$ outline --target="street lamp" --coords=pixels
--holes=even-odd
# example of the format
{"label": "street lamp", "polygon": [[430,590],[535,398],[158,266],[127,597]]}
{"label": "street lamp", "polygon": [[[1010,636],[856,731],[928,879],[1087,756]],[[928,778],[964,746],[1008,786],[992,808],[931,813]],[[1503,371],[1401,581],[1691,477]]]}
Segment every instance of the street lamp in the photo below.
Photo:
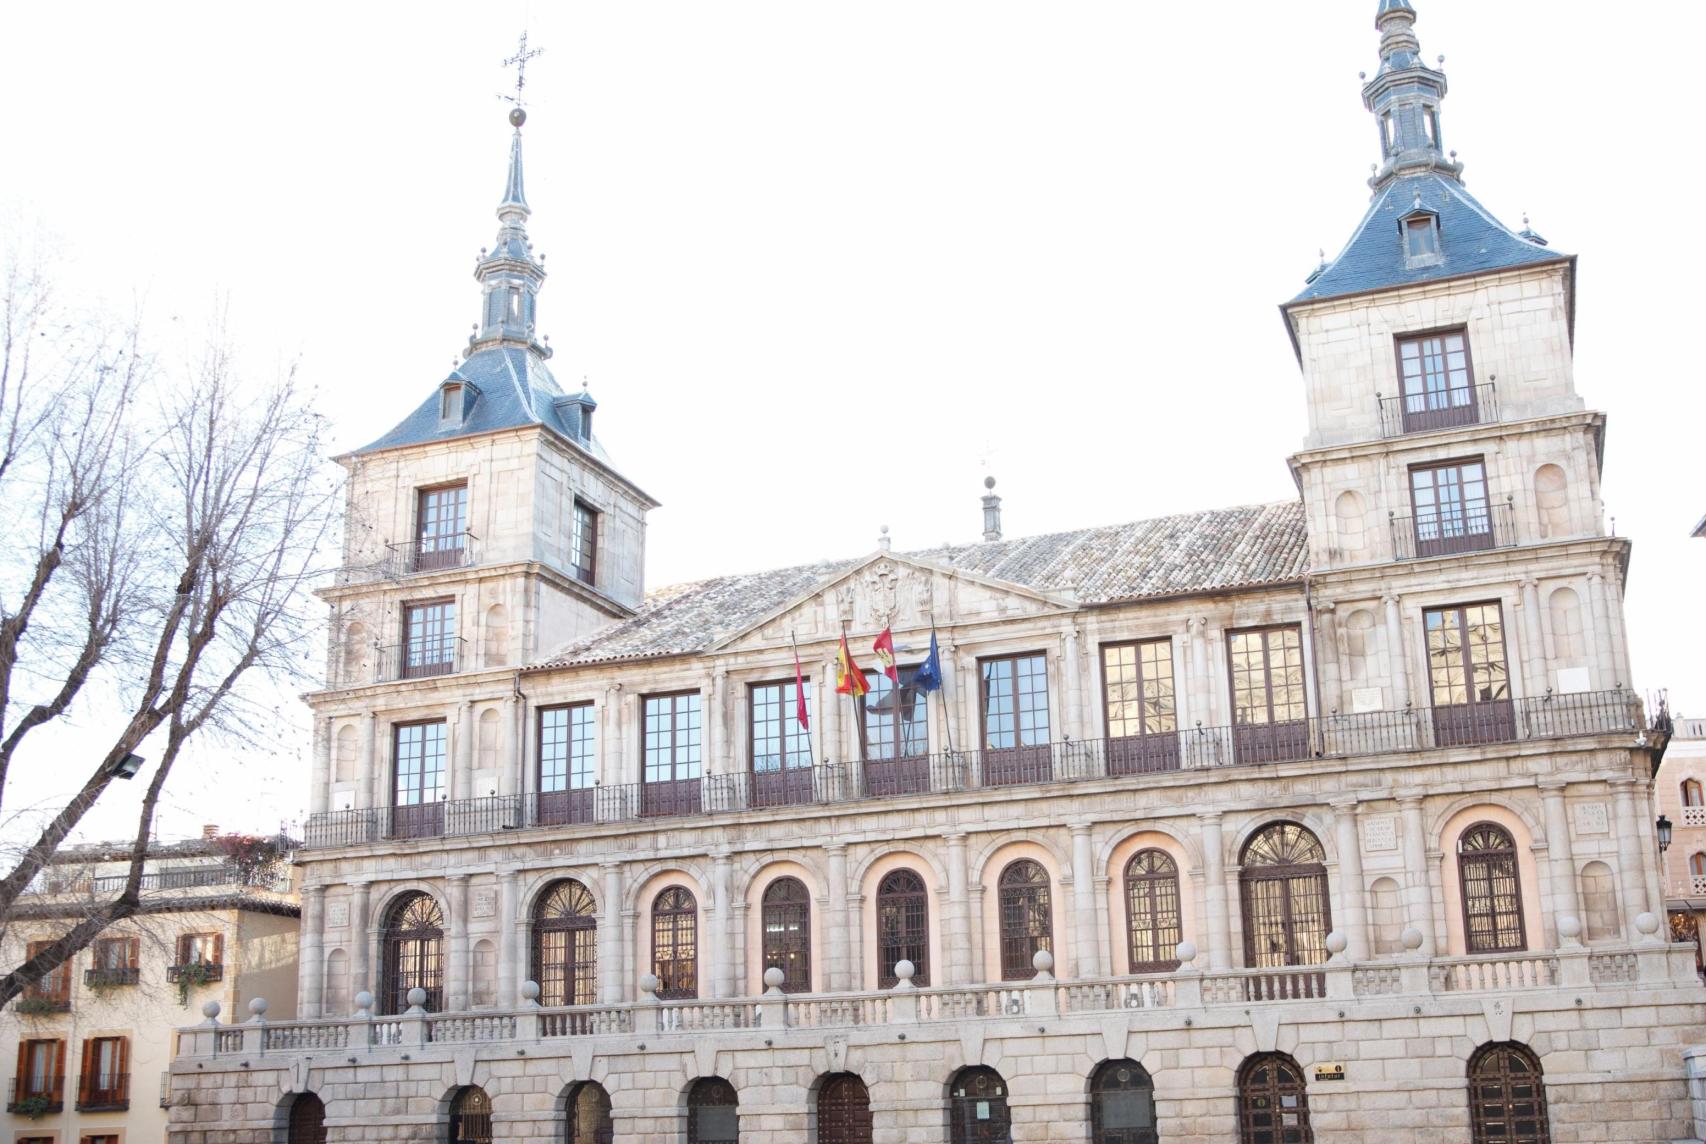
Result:
{"label": "street lamp", "polygon": [[131,779],[140,771],[145,762],[144,757],[134,754],[127,754],[111,766],[114,778]]}
{"label": "street lamp", "polygon": [[1672,837],[1672,824],[1668,817],[1661,814],[1656,823],[1659,849],[1661,854],[1668,850]]}

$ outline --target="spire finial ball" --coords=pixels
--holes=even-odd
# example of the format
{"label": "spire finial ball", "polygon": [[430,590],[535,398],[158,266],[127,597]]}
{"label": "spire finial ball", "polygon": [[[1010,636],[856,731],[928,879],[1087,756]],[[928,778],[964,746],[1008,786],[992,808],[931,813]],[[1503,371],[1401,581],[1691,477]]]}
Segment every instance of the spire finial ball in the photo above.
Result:
{"label": "spire finial ball", "polygon": [[511,125],[518,129],[523,126],[526,120],[526,113],[524,108],[516,107],[511,109],[508,115],[508,119]]}
{"label": "spire finial ball", "polygon": [[984,488],[992,490],[996,485],[996,479],[992,476],[987,476],[984,481]]}

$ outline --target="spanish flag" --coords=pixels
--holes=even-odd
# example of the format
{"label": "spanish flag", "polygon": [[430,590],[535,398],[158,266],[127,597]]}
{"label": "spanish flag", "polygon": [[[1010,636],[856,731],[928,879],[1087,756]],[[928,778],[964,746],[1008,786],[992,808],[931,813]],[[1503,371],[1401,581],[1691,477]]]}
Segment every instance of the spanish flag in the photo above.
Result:
{"label": "spanish flag", "polygon": [[845,633],[843,633],[840,642],[837,659],[837,693],[848,694],[856,698],[864,696],[869,690],[869,685],[864,675],[852,658],[849,650]]}
{"label": "spanish flag", "polygon": [[899,678],[895,660],[895,647],[891,629],[886,627],[873,643],[873,650],[880,663],[883,673],[892,681],[899,683]]}

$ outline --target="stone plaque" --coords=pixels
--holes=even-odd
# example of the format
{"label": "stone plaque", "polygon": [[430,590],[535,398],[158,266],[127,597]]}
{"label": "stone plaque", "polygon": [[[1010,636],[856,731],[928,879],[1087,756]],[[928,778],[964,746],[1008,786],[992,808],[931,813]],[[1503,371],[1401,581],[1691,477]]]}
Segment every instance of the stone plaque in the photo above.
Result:
{"label": "stone plaque", "polygon": [[1364,849],[1371,852],[1396,850],[1398,846],[1396,820],[1392,815],[1366,818],[1362,823],[1363,843]]}
{"label": "stone plaque", "polygon": [[1350,694],[1350,713],[1365,713],[1383,710],[1384,704],[1383,688],[1378,687],[1369,687],[1367,688],[1352,688]]}
{"label": "stone plaque", "polygon": [[487,888],[475,890],[472,895],[472,902],[471,913],[474,918],[490,918],[496,915],[496,890]]}
{"label": "stone plaque", "polygon": [[1608,810],[1604,803],[1584,803],[1574,806],[1575,833],[1580,834],[1609,834]]}
{"label": "stone plaque", "polygon": [[1314,1077],[1315,1081],[1343,1081],[1346,1075],[1344,1062],[1327,1062],[1315,1066]]}
{"label": "stone plaque", "polygon": [[342,901],[335,901],[327,904],[326,911],[326,928],[336,929],[345,928],[349,925],[349,903]]}

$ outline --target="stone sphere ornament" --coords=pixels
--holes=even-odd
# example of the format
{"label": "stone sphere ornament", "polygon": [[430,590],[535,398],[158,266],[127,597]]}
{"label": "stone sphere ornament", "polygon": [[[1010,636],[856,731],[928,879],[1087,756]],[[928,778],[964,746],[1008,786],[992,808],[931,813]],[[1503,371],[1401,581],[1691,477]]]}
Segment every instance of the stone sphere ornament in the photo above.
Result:
{"label": "stone sphere ornament", "polygon": [[1636,929],[1642,934],[1651,937],[1659,931],[1660,921],[1656,914],[1649,912],[1643,912],[1636,917],[1635,922]]}
{"label": "stone sphere ornament", "polygon": [[371,1011],[374,1004],[374,997],[370,992],[362,991],[357,994],[354,999],[354,1003],[357,1009],[364,1012]]}
{"label": "stone sphere ornament", "polygon": [[642,976],[639,981],[640,992],[644,995],[653,995],[657,993],[660,983],[659,978],[655,975],[649,973]]}
{"label": "stone sphere ornament", "polygon": [[525,122],[527,117],[525,110],[519,107],[515,107],[509,112],[508,119],[511,125],[519,129]]}
{"label": "stone sphere ornament", "polygon": [[1420,949],[1424,940],[1424,936],[1418,928],[1412,926],[1405,929],[1399,937],[1406,950],[1413,952]]}
{"label": "stone sphere ornament", "polygon": [[406,1000],[411,1008],[419,1008],[423,1007],[428,997],[427,991],[420,987],[410,988],[406,996]]}
{"label": "stone sphere ornament", "polygon": [[541,987],[536,981],[528,980],[523,982],[520,988],[520,994],[525,1002],[535,1002],[541,994]]}
{"label": "stone sphere ornament", "polygon": [[895,963],[894,971],[898,983],[910,984],[916,972],[916,967],[912,961],[903,959]]}
{"label": "stone sphere ornament", "polygon": [[1582,922],[1574,916],[1565,915],[1559,917],[1557,921],[1557,929],[1560,936],[1567,938],[1578,938],[1582,931]]}
{"label": "stone sphere ornament", "polygon": [[1181,940],[1175,948],[1175,954],[1182,966],[1188,965],[1195,960],[1199,952],[1195,943],[1189,940]]}
{"label": "stone sphere ornament", "polygon": [[1335,955],[1343,953],[1348,948],[1348,941],[1345,935],[1338,931],[1331,931],[1325,939],[1325,946],[1329,953]]}
{"label": "stone sphere ornament", "polygon": [[779,967],[773,966],[765,970],[763,977],[763,983],[767,989],[780,989],[785,980],[785,972]]}
{"label": "stone sphere ornament", "polygon": [[255,1017],[263,1017],[268,1010],[269,1006],[267,1000],[263,997],[257,996],[250,1001],[248,1005],[249,1012]]}
{"label": "stone sphere ornament", "polygon": [[201,1010],[205,1018],[211,1021],[216,1021],[222,1010],[221,1002],[215,1000],[209,1000],[202,1005]]}
{"label": "stone sphere ornament", "polygon": [[1034,970],[1040,974],[1046,974],[1051,972],[1055,963],[1052,953],[1045,949],[1039,949],[1033,954],[1032,961]]}

